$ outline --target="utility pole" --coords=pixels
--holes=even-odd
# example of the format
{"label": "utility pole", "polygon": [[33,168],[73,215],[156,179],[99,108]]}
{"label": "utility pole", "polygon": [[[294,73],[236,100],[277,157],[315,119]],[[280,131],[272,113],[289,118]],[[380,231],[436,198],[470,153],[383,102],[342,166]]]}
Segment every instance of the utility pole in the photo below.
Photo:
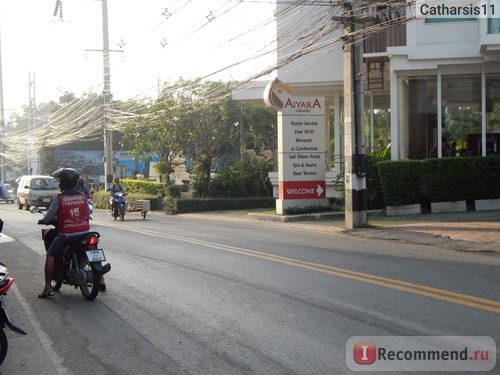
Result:
{"label": "utility pole", "polygon": [[352,0],[345,5],[344,42],[344,109],[345,169],[345,229],[352,229],[358,227],[367,227],[367,204],[366,175],[367,167],[364,141],[363,122],[363,50],[362,39],[358,34],[362,27],[355,21],[361,17],[361,0]]}
{"label": "utility pole", "polygon": [[[85,50],[88,51],[97,51],[102,52],[103,56],[103,115],[102,119],[103,127],[104,149],[104,156],[103,160],[104,164],[105,183],[111,183],[113,179],[113,131],[109,127],[110,121],[107,110],[109,104],[112,100],[110,81],[110,52],[123,52],[123,50],[109,50],[109,43],[108,18],[107,0],[102,0],[102,21],[103,43],[103,50]],[[55,18],[59,14],[62,21],[62,0],[56,0],[55,7],[53,14]]]}
{"label": "utility pole", "polygon": [[103,65],[104,71],[103,104],[103,117],[104,139],[104,162],[106,181],[107,184],[112,183],[113,177],[113,171],[112,167],[113,161],[113,154],[112,150],[113,142],[113,134],[111,129],[108,129],[109,120],[107,114],[107,107],[111,100],[110,77],[110,59],[109,40],[108,21],[107,0],[102,0],[102,16],[103,38]]}
{"label": "utility pole", "polygon": [[35,92],[35,72],[29,74],[29,87],[28,110],[28,120],[27,143],[27,174],[31,175],[34,171],[33,167],[34,163],[37,159],[36,157],[31,158],[32,147],[30,146],[34,143],[33,141],[32,132],[34,129],[34,112],[36,107]]}
{"label": "utility pole", "polygon": [[103,56],[103,118],[102,116],[104,143],[104,156],[103,160],[104,164],[105,183],[112,183],[113,179],[113,132],[108,126],[111,121],[108,117],[108,113],[107,109],[112,100],[111,89],[110,56],[110,52],[123,52],[123,50],[109,50],[109,43],[108,18],[107,4],[107,0],[102,0],[102,20],[103,42],[103,46],[102,50],[94,49],[86,49],[86,51],[98,52],[102,52]]}
{"label": "utility pole", "polygon": [[240,161],[243,162],[243,156],[245,151],[245,147],[243,143],[243,119],[241,119],[239,132],[240,131],[239,137],[240,153]]}
{"label": "utility pole", "polygon": [[3,74],[1,52],[1,36],[0,39],[0,177],[3,182],[6,178],[6,173],[4,151],[4,144],[5,122],[4,106],[3,81]]}

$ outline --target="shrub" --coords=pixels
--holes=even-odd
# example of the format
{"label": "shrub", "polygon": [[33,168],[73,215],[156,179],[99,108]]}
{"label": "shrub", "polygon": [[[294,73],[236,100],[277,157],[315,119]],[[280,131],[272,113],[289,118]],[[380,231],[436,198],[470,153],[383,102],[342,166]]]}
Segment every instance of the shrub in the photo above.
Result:
{"label": "shrub", "polygon": [[379,173],[385,204],[389,206],[419,203],[433,202],[500,198],[500,156],[489,156],[487,157],[462,157],[436,158],[417,161],[389,161],[379,163]]}
{"label": "shrub", "polygon": [[421,188],[421,175],[422,165],[420,161],[408,160],[403,161],[384,161],[379,163],[378,167],[380,179],[380,184],[386,206],[404,205],[420,203],[422,199]]}
{"label": "shrub", "polygon": [[484,178],[482,180],[483,184],[477,187],[481,190],[478,193],[478,199],[494,199],[500,197],[500,156],[490,156],[483,159],[486,166],[483,173]]}
{"label": "shrub", "polygon": [[172,214],[193,212],[225,210],[264,208],[268,208],[275,207],[275,199],[271,197],[255,198],[236,198],[232,199],[228,198],[214,198],[206,199],[202,198],[180,199],[176,199],[169,197],[165,197],[165,209],[167,214]]}
{"label": "shrub", "polygon": [[421,189],[425,197],[425,200],[430,202],[453,201],[465,200],[474,198],[475,191],[475,185],[470,183],[471,179],[476,181],[481,180],[481,175],[477,173],[478,164],[474,158],[444,158],[426,159],[421,161],[422,167],[422,172]]}
{"label": "shrub", "polygon": [[176,183],[170,183],[165,189],[166,196],[176,198],[180,198],[181,196],[181,186],[174,184]]}
{"label": "shrub", "polygon": [[120,183],[122,184],[127,192],[145,193],[156,196],[163,194],[164,184],[153,181],[142,180],[130,179],[121,179]]}
{"label": "shrub", "polygon": [[245,196],[246,194],[244,183],[241,173],[237,169],[233,169],[228,167],[222,167],[218,172],[213,178],[211,182],[209,197],[229,197],[231,198]]}
{"label": "shrub", "polygon": [[367,153],[367,173],[366,177],[367,191],[367,209],[379,209],[384,207],[384,202],[382,189],[380,183],[380,179],[378,171],[378,164],[383,161],[390,160],[390,147],[388,147],[383,149],[376,153]]}
{"label": "shrub", "polygon": [[273,161],[263,156],[255,156],[255,155],[242,161],[238,161],[232,166],[228,166],[220,167],[211,177],[209,183],[205,177],[198,174],[193,174],[194,179],[192,182],[192,195],[195,197],[203,197],[220,198],[225,197],[229,198],[244,197],[267,197],[272,196],[272,186],[268,178],[268,173],[273,170]]}

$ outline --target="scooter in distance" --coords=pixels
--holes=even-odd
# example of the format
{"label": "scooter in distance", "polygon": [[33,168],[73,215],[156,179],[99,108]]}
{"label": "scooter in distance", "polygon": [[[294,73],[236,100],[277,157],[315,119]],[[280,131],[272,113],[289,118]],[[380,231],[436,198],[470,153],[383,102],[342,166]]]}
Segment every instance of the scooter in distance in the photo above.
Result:
{"label": "scooter in distance", "polygon": [[122,222],[124,220],[125,212],[126,201],[125,198],[126,193],[120,192],[113,192],[111,196],[110,201],[112,205],[112,209],[110,213],[111,215],[114,219],[115,220],[119,217]]}
{"label": "scooter in distance", "polygon": [[[110,271],[112,266],[108,263],[103,265],[102,263],[106,260],[103,249],[98,247],[100,235],[98,232],[92,231],[79,235],[71,236],[65,246],[62,257],[56,259],[56,264],[52,286],[54,291],[60,290],[62,284],[72,285],[75,289],[79,288],[83,296],[88,300],[92,300],[96,298],[99,293],[101,276]],[[42,237],[47,252],[53,241],[58,235],[57,228],[42,229]],[[38,207],[33,206],[29,209],[33,213],[43,213]],[[57,226],[57,223],[46,224],[49,225]]]}
{"label": "scooter in distance", "polygon": [[4,298],[12,285],[14,281],[14,278],[10,277],[7,268],[4,264],[0,262],[0,364],[2,364],[5,359],[8,349],[8,342],[6,334],[4,331],[5,327],[7,327],[14,332],[22,335],[26,335],[26,332],[19,328],[14,325],[11,321],[6,309]]}

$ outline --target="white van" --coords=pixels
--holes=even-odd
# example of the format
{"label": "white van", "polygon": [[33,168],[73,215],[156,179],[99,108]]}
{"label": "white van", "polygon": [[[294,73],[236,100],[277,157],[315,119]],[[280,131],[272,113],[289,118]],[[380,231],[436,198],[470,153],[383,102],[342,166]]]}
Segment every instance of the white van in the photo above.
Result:
{"label": "white van", "polygon": [[35,206],[48,208],[50,205],[53,197],[59,193],[59,188],[58,183],[52,176],[38,175],[25,175],[17,178],[18,186],[16,196],[16,201],[19,209],[24,209],[29,210],[30,206]]}

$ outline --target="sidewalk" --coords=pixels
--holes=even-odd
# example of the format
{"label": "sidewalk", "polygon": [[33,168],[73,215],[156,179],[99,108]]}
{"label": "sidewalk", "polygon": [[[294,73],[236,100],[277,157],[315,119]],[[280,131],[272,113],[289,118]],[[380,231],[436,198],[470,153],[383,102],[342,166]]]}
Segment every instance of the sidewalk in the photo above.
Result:
{"label": "sidewalk", "polygon": [[[370,235],[374,238],[380,238],[384,239],[391,238],[402,240],[412,243],[433,244],[462,251],[470,251],[500,254],[500,210],[491,211],[471,211],[448,213],[428,214],[388,217],[381,214],[369,215],[369,222],[375,229],[365,235]],[[365,236],[360,229],[352,230],[353,235]]]}
{"label": "sidewalk", "polygon": [[368,227],[345,230],[344,212],[335,212],[299,215],[276,215],[270,210],[253,210],[251,211],[235,211],[207,212],[202,214],[209,215],[226,216],[257,220],[264,220],[287,223],[289,225],[311,230],[336,232],[359,237],[426,245],[433,245],[461,251],[490,253],[500,256],[500,210],[482,211],[471,211],[447,213],[397,216],[386,216],[384,212],[376,211],[368,212]]}

